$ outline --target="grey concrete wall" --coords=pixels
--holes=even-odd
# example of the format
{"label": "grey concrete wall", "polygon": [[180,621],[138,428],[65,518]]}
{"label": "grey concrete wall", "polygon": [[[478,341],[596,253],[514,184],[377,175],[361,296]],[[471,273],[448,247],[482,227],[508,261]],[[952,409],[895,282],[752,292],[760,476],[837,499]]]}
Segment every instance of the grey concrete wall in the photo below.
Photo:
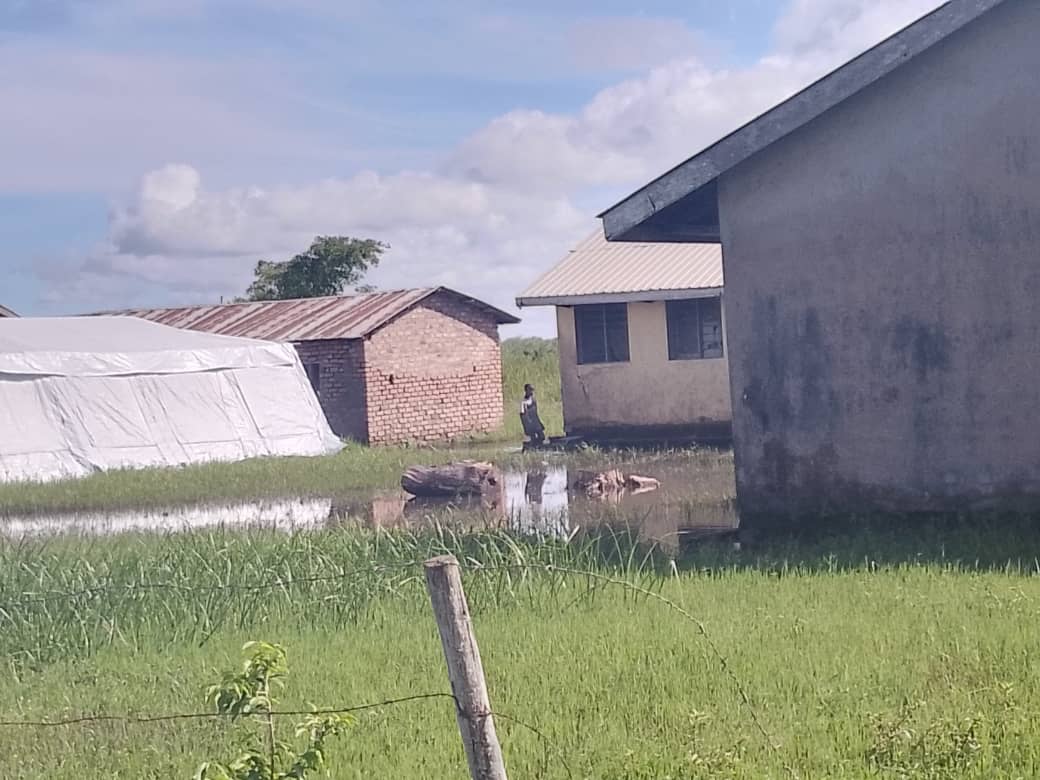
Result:
{"label": "grey concrete wall", "polygon": [[720,189],[738,489],[743,520],[757,523],[794,514],[882,510],[940,510],[1032,505],[1040,495],[1040,213],[1040,2],[1012,0],[867,90],[723,176]]}
{"label": "grey concrete wall", "polygon": [[568,433],[591,438],[677,436],[693,438],[729,438],[731,416],[729,378],[726,358],[691,360],[669,360],[665,302],[628,303],[629,363],[578,365],[573,308],[557,307],[558,337],[564,422]]}

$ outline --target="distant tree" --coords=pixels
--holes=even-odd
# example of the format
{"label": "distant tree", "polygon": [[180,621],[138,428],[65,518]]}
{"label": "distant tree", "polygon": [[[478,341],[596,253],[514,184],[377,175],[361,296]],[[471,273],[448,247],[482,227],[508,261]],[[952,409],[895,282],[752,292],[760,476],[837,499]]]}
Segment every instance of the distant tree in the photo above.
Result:
{"label": "distant tree", "polygon": [[254,272],[254,280],[247,290],[244,301],[261,301],[316,297],[341,294],[352,288],[362,291],[372,291],[375,287],[361,283],[366,273],[377,265],[388,245],[372,239],[359,239],[341,236],[317,236],[307,250],[286,261],[276,262],[265,260],[259,261]]}

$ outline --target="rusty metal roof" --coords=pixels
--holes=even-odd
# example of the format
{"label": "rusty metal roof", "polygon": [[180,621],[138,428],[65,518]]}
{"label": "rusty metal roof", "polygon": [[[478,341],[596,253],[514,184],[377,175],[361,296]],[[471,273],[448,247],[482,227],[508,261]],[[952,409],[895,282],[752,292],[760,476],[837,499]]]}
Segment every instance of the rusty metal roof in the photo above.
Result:
{"label": "rusty metal roof", "polygon": [[718,244],[626,243],[607,242],[601,230],[597,230],[574,249],[559,263],[539,279],[517,298],[517,306],[562,305],[650,300],[689,297],[691,293],[717,294],[723,286],[722,250]]}
{"label": "rusty metal roof", "polygon": [[249,302],[169,308],[134,309],[100,313],[111,315],[131,316],[179,328],[216,334],[283,342],[363,338],[436,293],[444,293],[494,316],[499,325],[520,322],[516,317],[480,301],[447,288],[430,288],[278,301]]}

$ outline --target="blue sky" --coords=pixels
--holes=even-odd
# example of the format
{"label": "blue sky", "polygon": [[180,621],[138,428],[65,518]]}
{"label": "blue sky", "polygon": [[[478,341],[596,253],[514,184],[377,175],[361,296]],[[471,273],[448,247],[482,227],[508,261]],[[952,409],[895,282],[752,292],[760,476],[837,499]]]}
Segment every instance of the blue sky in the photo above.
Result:
{"label": "blue sky", "polygon": [[[429,4],[368,0],[0,0],[0,100],[7,118],[0,125],[0,240],[0,301],[24,314],[53,314],[132,305],[202,302],[241,292],[257,258],[285,258],[316,233],[362,234],[390,241],[392,249],[373,279],[381,287],[449,284],[504,306],[574,242],[595,228],[594,213],[629,190],[937,4],[936,0],[673,0],[575,2],[447,0]],[[525,312],[526,332],[551,332],[545,312]]]}

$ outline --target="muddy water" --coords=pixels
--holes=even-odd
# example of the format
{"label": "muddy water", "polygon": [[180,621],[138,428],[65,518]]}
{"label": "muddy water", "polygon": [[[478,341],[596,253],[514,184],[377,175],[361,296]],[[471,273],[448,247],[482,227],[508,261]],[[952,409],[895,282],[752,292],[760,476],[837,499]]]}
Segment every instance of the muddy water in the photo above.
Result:
{"label": "muddy water", "polygon": [[689,459],[655,460],[643,465],[625,467],[626,472],[657,478],[662,485],[655,491],[635,494],[627,491],[593,498],[573,486],[578,471],[552,461],[523,471],[505,471],[501,490],[485,498],[448,502],[410,499],[406,494],[393,491],[372,492],[345,498],[304,498],[110,512],[88,512],[0,517],[0,534],[12,538],[63,534],[106,535],[130,532],[169,532],[218,527],[253,527],[289,531],[348,526],[419,529],[436,525],[467,529],[498,527],[524,535],[569,538],[581,529],[604,525],[629,527],[645,539],[673,545],[706,529],[735,528],[738,521],[732,504],[733,478],[731,467],[696,467]]}

